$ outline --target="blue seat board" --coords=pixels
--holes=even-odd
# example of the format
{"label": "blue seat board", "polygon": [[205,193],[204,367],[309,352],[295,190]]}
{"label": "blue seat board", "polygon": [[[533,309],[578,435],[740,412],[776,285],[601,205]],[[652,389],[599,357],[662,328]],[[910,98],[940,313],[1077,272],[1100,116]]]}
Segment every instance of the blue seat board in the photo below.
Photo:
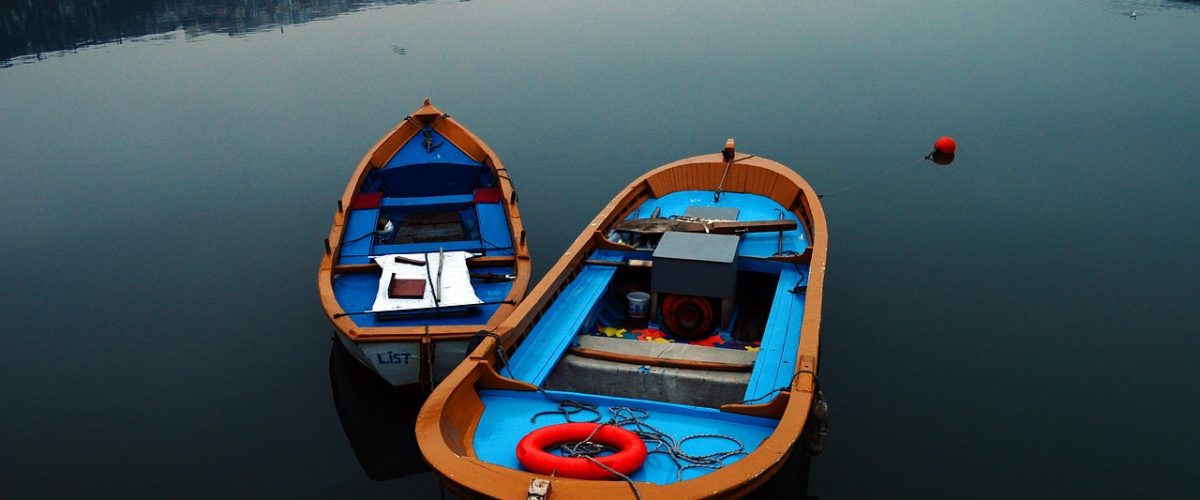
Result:
{"label": "blue seat board", "polygon": [[385,208],[419,207],[424,211],[436,211],[442,209],[448,209],[473,203],[474,197],[473,193],[468,194],[459,194],[435,196],[393,197],[384,197],[381,201],[381,206]]}
{"label": "blue seat board", "polygon": [[[501,203],[480,203],[475,206],[479,224],[479,234],[485,247],[494,250],[512,249],[512,238],[509,229],[508,218]],[[488,252],[494,255],[496,253]]]}
{"label": "blue seat board", "polygon": [[[350,211],[343,235],[343,241],[340,252],[338,264],[365,263],[369,260],[363,258],[370,254],[374,237],[369,235],[375,232],[379,209],[360,209]],[[355,262],[360,259],[364,262]]]}
{"label": "blue seat board", "polygon": [[[597,404],[603,421],[612,416],[609,409],[614,406],[639,408],[647,411],[649,416],[644,422],[678,440],[692,435],[717,433],[738,439],[748,452],[755,450],[776,428],[778,420],[727,413],[714,409],[650,401],[554,391],[549,391],[554,398]],[[558,405],[539,392],[527,391],[481,390],[479,395],[485,407],[473,438],[476,456],[483,461],[515,469],[521,469],[515,453],[517,442],[534,429],[565,422],[560,415],[543,415],[533,422],[529,419],[538,412],[557,410]],[[635,481],[668,484],[676,482],[679,467],[664,453],[650,453],[642,467],[629,476]],[[734,450],[738,445],[724,439],[703,438],[685,441],[682,446],[684,452],[694,455],[701,455]],[[691,468],[683,472],[684,481],[713,472],[702,468]],[[726,459],[724,463],[731,464],[744,457],[740,455]],[[584,420],[592,415],[582,413],[576,418]]]}
{"label": "blue seat board", "polygon": [[[598,311],[604,303],[600,300],[616,270],[616,266],[584,265],[582,270],[558,296],[532,329],[509,363],[509,370],[514,378],[539,386],[558,362],[573,339]],[[610,256],[593,254],[593,258],[605,260],[621,260]]]}
{"label": "blue seat board", "polygon": [[[512,287],[512,282],[504,281],[489,283],[473,279],[472,283],[476,296],[487,304],[467,308],[465,315],[461,314],[443,317],[437,317],[429,315],[417,316],[404,316],[367,314],[356,314],[351,317],[358,326],[369,327],[431,325],[486,324],[508,295]],[[377,273],[348,273],[336,276],[333,283],[334,294],[344,311],[354,313],[369,310],[373,305],[380,278]],[[513,268],[506,266],[471,267],[471,273],[485,274],[489,272],[497,274],[513,273]]]}
{"label": "blue seat board", "polygon": [[805,294],[790,291],[798,285],[807,283],[808,266],[791,267],[786,267],[781,271],[762,340],[747,389],[744,396],[745,401],[755,404],[770,402],[776,389],[789,387],[796,370],[795,366],[800,337],[800,330],[803,319]]}
{"label": "blue seat board", "polygon": [[[446,251],[466,251],[470,252],[481,253],[487,248],[477,240],[457,240],[455,241],[423,242],[381,245],[375,245],[372,250],[372,255],[382,255],[398,253],[416,253]],[[492,255],[492,251],[487,254]]]}
{"label": "blue seat board", "polygon": [[[770,198],[762,195],[731,192],[723,193],[719,202],[713,202],[713,191],[679,191],[657,198],[647,199],[628,219],[648,218],[655,208],[660,208],[660,217],[682,216],[689,206],[735,208],[739,209],[737,220],[741,221],[762,220],[778,220],[782,212],[787,220],[797,221],[797,229],[783,232],[785,252],[803,253],[809,245],[808,237],[802,224],[795,215]],[[775,255],[778,251],[779,233],[775,232],[743,233],[738,248],[738,256],[767,257]]]}

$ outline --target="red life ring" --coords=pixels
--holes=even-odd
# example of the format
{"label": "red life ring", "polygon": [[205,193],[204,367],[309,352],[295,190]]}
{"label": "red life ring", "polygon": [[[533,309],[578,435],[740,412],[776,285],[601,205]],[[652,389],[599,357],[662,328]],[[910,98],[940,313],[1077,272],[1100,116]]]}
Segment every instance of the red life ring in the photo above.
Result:
{"label": "red life ring", "polygon": [[689,295],[669,294],[663,299],[663,320],[666,327],[671,333],[684,338],[691,339],[706,336],[712,332],[715,327],[713,309],[708,299]]}
{"label": "red life ring", "polygon": [[527,470],[541,474],[580,479],[619,479],[587,458],[555,455],[544,450],[564,443],[582,441],[590,436],[592,442],[615,448],[617,452],[613,455],[592,457],[598,462],[627,476],[640,468],[646,459],[647,449],[644,442],[633,432],[613,425],[603,425],[597,430],[597,424],[576,422],[553,425],[534,430],[519,441],[516,452],[519,463]]}

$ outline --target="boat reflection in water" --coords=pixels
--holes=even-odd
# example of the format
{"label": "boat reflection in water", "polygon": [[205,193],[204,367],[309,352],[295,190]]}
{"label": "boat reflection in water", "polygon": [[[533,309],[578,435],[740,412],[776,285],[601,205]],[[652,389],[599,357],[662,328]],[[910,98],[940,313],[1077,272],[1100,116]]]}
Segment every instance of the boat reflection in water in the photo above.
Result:
{"label": "boat reflection in water", "polygon": [[0,2],[0,67],[10,66],[15,63],[34,62],[53,56],[69,54],[88,46],[122,42],[184,30],[184,37],[190,38],[212,33],[221,33],[236,36],[322,19],[381,5],[422,3],[429,0],[259,0],[252,2],[237,0],[40,0],[27,2]]}
{"label": "boat reflection in water", "polygon": [[414,432],[415,418],[426,396],[417,385],[393,387],[352,357],[335,339],[332,343],[329,363],[330,381],[337,411],[346,435],[362,468],[370,479],[380,481],[398,478],[430,471],[418,450]]}

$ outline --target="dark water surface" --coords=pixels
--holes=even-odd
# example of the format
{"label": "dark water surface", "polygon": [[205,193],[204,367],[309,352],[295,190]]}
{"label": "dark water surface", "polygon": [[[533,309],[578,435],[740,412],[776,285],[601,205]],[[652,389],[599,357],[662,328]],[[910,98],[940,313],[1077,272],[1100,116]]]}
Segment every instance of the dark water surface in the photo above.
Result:
{"label": "dark water surface", "polygon": [[[1093,0],[981,2],[657,2],[439,1],[403,6],[393,2],[62,0],[0,3],[0,256],[0,304],[6,341],[0,363],[0,497],[180,497],[437,498],[437,483],[429,473],[388,481],[370,480],[420,469],[412,444],[372,414],[343,430],[332,388],[342,385],[343,413],[399,407],[398,398],[346,395],[365,385],[330,363],[331,329],[319,308],[314,277],[337,198],[360,156],[426,96],[480,135],[501,155],[517,185],[539,276],[612,195],[644,170],[681,157],[716,151],[732,135],[742,150],[790,164],[824,194],[831,236],[823,326],[822,381],[834,412],[827,452],[812,462],[809,493],[827,497],[1191,497],[1200,492],[1200,315],[1195,304],[1200,276],[1200,145],[1200,7],[1190,2]],[[919,160],[942,133],[959,139],[959,158],[946,168]],[[361,466],[350,442],[373,444]]]}

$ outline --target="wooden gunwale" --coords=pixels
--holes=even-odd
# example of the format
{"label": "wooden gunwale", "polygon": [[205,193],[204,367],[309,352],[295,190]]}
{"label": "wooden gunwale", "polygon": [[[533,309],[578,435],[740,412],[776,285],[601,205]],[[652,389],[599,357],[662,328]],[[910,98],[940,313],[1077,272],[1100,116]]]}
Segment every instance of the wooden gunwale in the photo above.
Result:
{"label": "wooden gunwale", "polygon": [[[515,191],[506,169],[491,148],[473,133],[426,101],[424,105],[385,134],[362,158],[341,196],[327,241],[329,251],[324,254],[318,272],[318,289],[323,308],[336,330],[353,342],[426,341],[432,337],[448,340],[469,338],[480,330],[495,331],[504,319],[510,315],[527,291],[531,272],[530,256],[518,207],[513,200]],[[505,301],[509,303],[499,305],[487,324],[390,327],[359,327],[340,305],[334,294],[332,285],[334,275],[341,271],[355,272],[355,267],[333,266],[340,255],[342,239],[350,211],[348,207],[369,172],[382,166],[406,143],[426,126],[430,125],[440,134],[474,160],[482,162],[497,178],[514,250],[513,263],[515,279]]]}
{"label": "wooden gunwale", "polygon": [[[638,490],[644,498],[737,498],[748,494],[771,478],[785,463],[805,425],[815,388],[822,294],[826,266],[828,238],[824,213],[812,187],[791,169],[776,162],[756,157],[735,161],[725,185],[726,192],[746,192],[748,180],[758,179],[761,187],[769,187],[771,193],[763,193],[798,215],[808,229],[810,248],[801,255],[777,260],[809,263],[809,273],[805,315],[800,328],[801,337],[797,355],[797,373],[789,389],[763,405],[726,405],[722,410],[776,416],[780,419],[775,431],[762,442],[754,452],[725,467],[692,480],[666,485],[637,483]],[[553,498],[629,498],[629,485],[622,481],[590,481],[548,477],[486,463],[464,453],[471,443],[454,438],[468,431],[465,420],[478,421],[479,413],[463,403],[469,393],[477,395],[473,374],[495,363],[496,339],[488,338],[429,396],[418,417],[416,432],[422,454],[451,490],[466,497],[516,498],[524,496],[532,478],[550,479]],[[636,179],[605,206],[500,328],[510,333],[499,340],[506,348],[515,345],[528,333],[534,321],[580,269],[583,259],[597,246],[632,249],[626,245],[609,242],[602,237],[613,220],[627,217],[635,197],[658,196],[684,189],[713,189],[714,168],[726,167],[718,153],[684,159],[664,165]],[[689,175],[681,175],[684,169],[696,169]]]}

